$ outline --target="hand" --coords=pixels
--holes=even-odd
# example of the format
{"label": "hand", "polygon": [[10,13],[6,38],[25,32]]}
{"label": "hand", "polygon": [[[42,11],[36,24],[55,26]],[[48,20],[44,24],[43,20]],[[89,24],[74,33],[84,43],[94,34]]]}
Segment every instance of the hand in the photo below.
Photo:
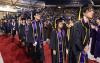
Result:
{"label": "hand", "polygon": [[84,52],[87,53],[89,49],[89,48],[88,44],[84,49]]}
{"label": "hand", "polygon": [[37,42],[36,42],[32,45],[35,46],[37,45]]}
{"label": "hand", "polygon": [[43,45],[47,44],[46,43],[46,41],[43,41]]}
{"label": "hand", "polygon": [[66,49],[66,53],[68,54],[68,49]]}
{"label": "hand", "polygon": [[46,41],[49,42],[50,42],[50,39],[47,38]]}
{"label": "hand", "polygon": [[53,55],[56,55],[56,50],[53,50]]}
{"label": "hand", "polygon": [[42,45],[40,45],[40,48],[42,48]]}
{"label": "hand", "polygon": [[98,31],[98,28],[96,26],[96,31]]}
{"label": "hand", "polygon": [[26,43],[22,42],[22,45],[25,46],[25,44]]}
{"label": "hand", "polygon": [[50,43],[50,39],[46,39],[46,41],[49,45]]}
{"label": "hand", "polygon": [[69,25],[74,26],[74,24],[72,23]]}
{"label": "hand", "polygon": [[91,24],[91,28],[94,29],[95,29],[95,26]]}

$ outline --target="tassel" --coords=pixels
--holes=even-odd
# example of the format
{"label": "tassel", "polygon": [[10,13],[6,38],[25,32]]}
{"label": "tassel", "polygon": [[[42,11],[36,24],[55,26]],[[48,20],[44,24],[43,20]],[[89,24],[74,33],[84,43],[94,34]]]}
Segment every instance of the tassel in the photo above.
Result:
{"label": "tassel", "polygon": [[81,20],[81,6],[80,8],[78,18],[78,20]]}
{"label": "tassel", "polygon": [[55,21],[55,24],[54,25],[56,30],[56,19]]}

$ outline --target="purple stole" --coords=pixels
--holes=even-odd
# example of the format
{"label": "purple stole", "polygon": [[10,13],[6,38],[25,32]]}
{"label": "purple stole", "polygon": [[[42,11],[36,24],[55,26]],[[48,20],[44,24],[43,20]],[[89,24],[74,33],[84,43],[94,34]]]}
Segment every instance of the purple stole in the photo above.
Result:
{"label": "purple stole", "polygon": [[80,61],[77,63],[87,63],[88,57],[88,56],[83,50],[80,55]]}
{"label": "purple stole", "polygon": [[[35,41],[39,41],[38,40],[39,35],[38,37],[37,26],[36,21],[33,21],[32,24],[33,29],[34,39]],[[42,33],[43,29],[43,25],[40,21],[39,25],[40,31],[41,36],[40,34],[41,38],[39,39],[42,39]]]}
{"label": "purple stole", "polygon": [[62,31],[57,33],[58,38],[57,36],[58,42],[58,55],[59,57],[58,56],[59,63],[64,63],[64,54],[63,47],[63,43],[64,33],[65,35],[64,30],[62,30]]}
{"label": "purple stole", "polygon": [[[86,53],[83,51],[80,52],[78,63],[87,63],[88,56],[87,53]],[[88,24],[85,24],[85,26],[84,26],[83,22],[84,23],[84,21],[82,19],[83,23],[82,23],[82,25],[85,29],[87,34],[87,28],[86,27],[89,27]],[[84,45],[86,38],[87,35],[86,34],[83,42]],[[85,26],[87,26],[85,27]]]}

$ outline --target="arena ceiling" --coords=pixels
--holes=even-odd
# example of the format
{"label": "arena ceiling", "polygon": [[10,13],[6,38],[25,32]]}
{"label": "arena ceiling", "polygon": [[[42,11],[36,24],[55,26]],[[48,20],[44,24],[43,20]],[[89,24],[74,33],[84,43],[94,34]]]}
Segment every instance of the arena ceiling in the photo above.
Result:
{"label": "arena ceiling", "polygon": [[34,3],[38,1],[36,0],[0,0],[0,4],[2,5],[6,5],[17,6],[25,6],[23,7],[27,6],[31,6],[32,4],[36,4]]}
{"label": "arena ceiling", "polygon": [[[3,5],[8,5],[17,6],[15,5],[20,6],[34,6],[35,3],[36,5],[36,3],[41,1],[45,2],[46,5],[63,5],[72,4],[70,5],[75,4],[82,4],[91,2],[95,5],[100,5],[100,0],[0,0],[0,4]],[[41,4],[41,3],[40,2],[40,4]]]}

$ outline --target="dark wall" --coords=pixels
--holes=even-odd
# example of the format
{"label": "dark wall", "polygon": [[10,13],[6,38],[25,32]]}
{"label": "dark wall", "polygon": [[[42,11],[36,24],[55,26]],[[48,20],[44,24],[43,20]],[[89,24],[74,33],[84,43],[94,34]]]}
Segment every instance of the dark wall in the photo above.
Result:
{"label": "dark wall", "polygon": [[52,5],[50,4],[55,5],[59,5],[68,4],[72,1],[70,0],[40,0],[38,1],[43,1],[47,4]]}
{"label": "dark wall", "polygon": [[100,5],[100,0],[91,0],[93,1],[95,5]]}

